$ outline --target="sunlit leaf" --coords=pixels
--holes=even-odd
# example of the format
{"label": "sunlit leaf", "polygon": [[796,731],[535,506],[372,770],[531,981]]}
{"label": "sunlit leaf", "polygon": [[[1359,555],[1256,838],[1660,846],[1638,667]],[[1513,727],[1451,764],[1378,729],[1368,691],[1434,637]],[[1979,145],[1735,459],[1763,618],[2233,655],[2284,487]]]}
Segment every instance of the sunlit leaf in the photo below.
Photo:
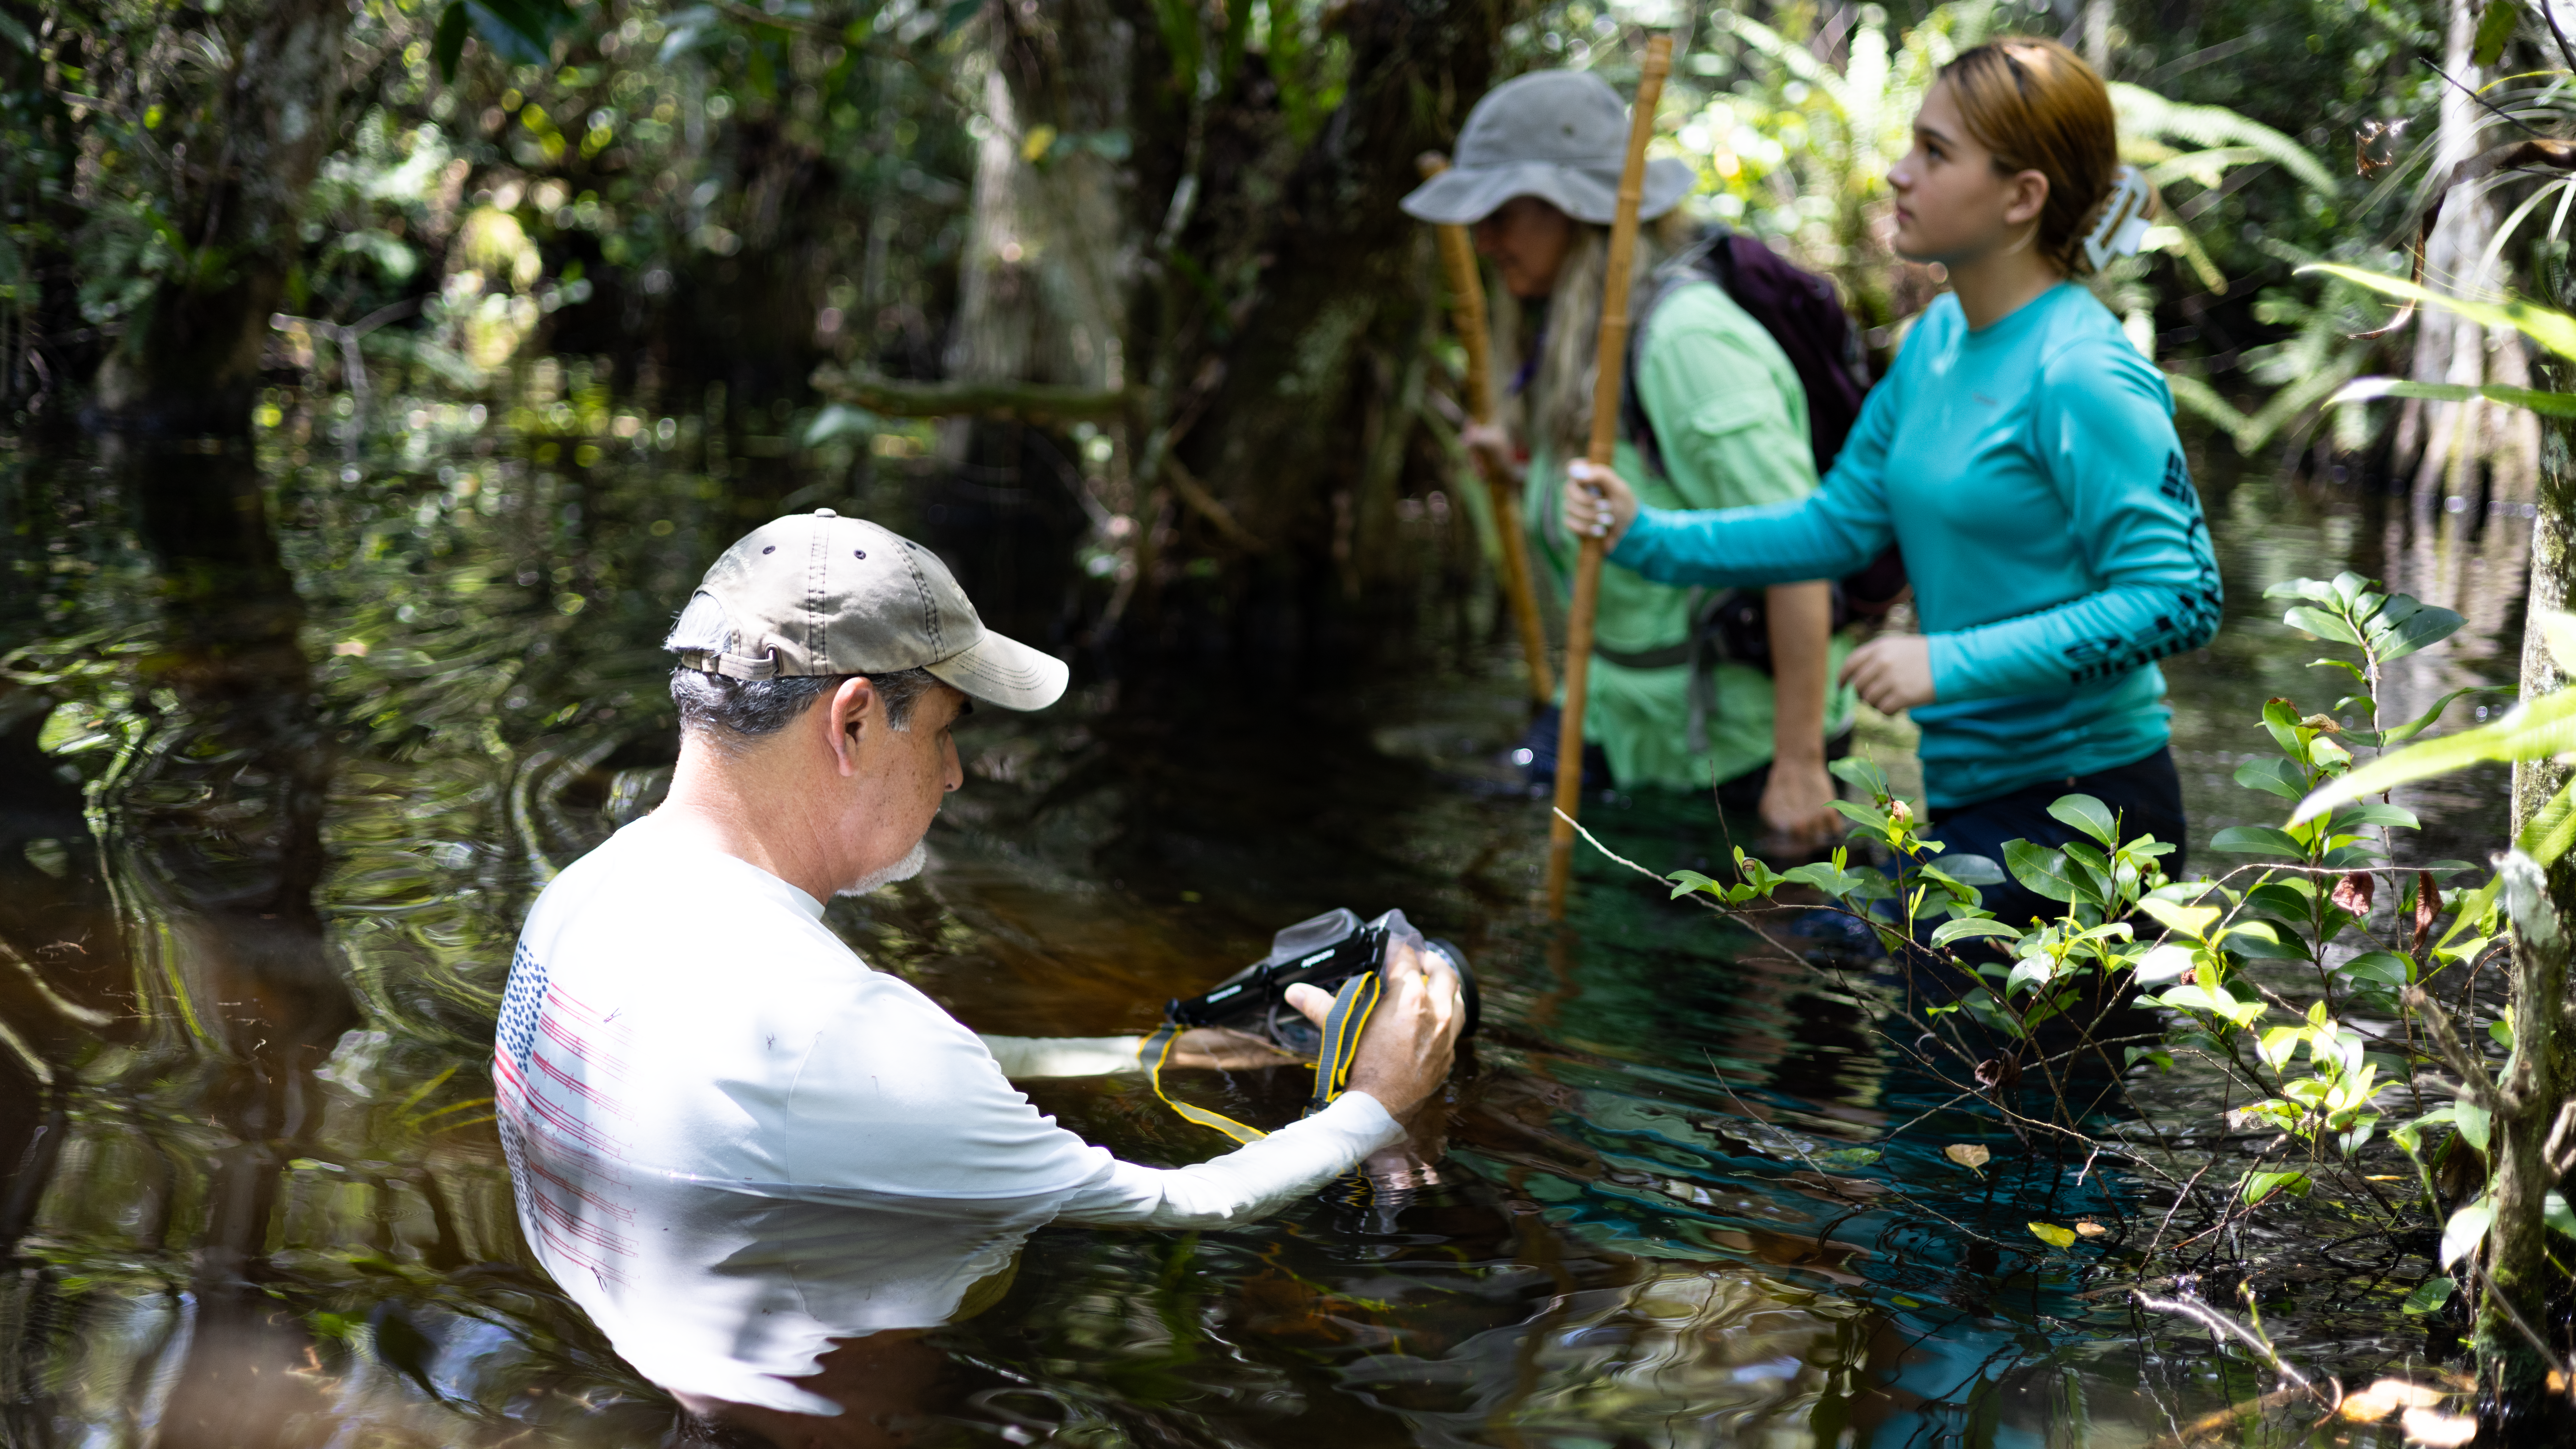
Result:
{"label": "sunlit leaf", "polygon": [[2538,614],[2531,626],[2539,630],[2553,662],[2562,674],[2576,675],[2576,617],[2560,611],[2548,610]]}
{"label": "sunlit leaf", "polygon": [[[2452,1296],[2457,1285],[2451,1277],[2436,1277],[2425,1280],[2407,1295],[2401,1306],[2402,1312],[2411,1315],[2429,1313],[2442,1307]],[[2381,1418],[2394,1409],[2393,1404],[2390,1409],[2381,1411]]]}
{"label": "sunlit leaf", "polygon": [[2238,146],[2250,147],[2324,196],[2339,195],[2339,185],[2329,167],[2286,134],[2222,106],[2177,103],[2150,89],[2125,82],[2112,82],[2109,87],[2123,136],[2150,135],[2187,141],[2203,147]]}
{"label": "sunlit leaf", "polygon": [[1972,1144],[1952,1144],[1944,1148],[1943,1155],[1954,1163],[1971,1170],[1980,1170],[1991,1158],[1990,1150],[1980,1145]]}
{"label": "sunlit leaf", "polygon": [[2516,707],[2501,718],[2474,729],[2414,744],[2357,768],[2321,787],[2298,805],[2292,823],[2304,822],[2337,806],[2417,780],[2451,772],[2479,763],[2539,759],[2576,749],[2576,689],[2555,692]]}
{"label": "sunlit leaf", "polygon": [[1941,857],[1939,873],[1962,885],[1981,887],[2002,884],[2007,878],[2002,867],[1989,857],[1975,854],[1954,854]]}
{"label": "sunlit leaf", "polygon": [[2006,863],[2013,876],[2036,895],[2062,902],[2071,902],[2078,897],[2078,887],[2063,852],[2039,846],[2025,840],[2012,840],[2005,843]]}
{"label": "sunlit leaf", "polygon": [[2576,394],[2540,391],[2494,384],[2476,385],[2417,382],[2387,377],[2362,377],[2347,384],[2326,401],[2328,406],[2365,403],[2388,398],[2400,398],[2458,402],[2479,398],[2555,417],[2576,417]]}
{"label": "sunlit leaf", "polygon": [[2248,1175],[2241,1193],[2248,1204],[2257,1204],[2280,1192],[2299,1197],[2307,1196],[2313,1185],[2306,1173],[2294,1170],[2256,1171]]}
{"label": "sunlit leaf", "polygon": [[2072,794],[2060,797],[2047,807],[2051,817],[2083,831],[2107,848],[2115,848],[2117,827],[2113,812],[2097,798],[2084,794]]}
{"label": "sunlit leaf", "polygon": [[2064,1249],[2072,1246],[2078,1240],[2076,1231],[2066,1227],[2038,1221],[2031,1221],[2027,1225],[2029,1231],[2037,1238],[2055,1248]]}
{"label": "sunlit leaf", "polygon": [[2302,605],[2290,609],[2283,615],[2285,623],[2314,635],[2358,647],[2363,644],[2362,636],[2347,620],[2324,608]]}
{"label": "sunlit leaf", "polygon": [[2293,801],[2300,799],[2308,792],[2309,784],[2306,773],[2291,761],[2274,756],[2245,762],[2234,774],[2235,783],[2243,787],[2265,791]]}
{"label": "sunlit leaf", "polygon": [[2445,1268],[2474,1251],[2483,1239],[2493,1220],[2493,1207],[2484,1197],[2476,1202],[2453,1213],[2446,1224],[2441,1239],[2438,1261]]}
{"label": "sunlit leaf", "polygon": [[2420,819],[2410,810],[2401,806],[2373,801],[2345,807],[2336,811],[2332,818],[2333,829],[2343,831],[2372,826],[2385,826],[2408,829],[2420,829]]}
{"label": "sunlit leaf", "polygon": [[2159,986],[2178,981],[2196,966],[2196,953],[2189,947],[2171,942],[2152,948],[2135,962],[2135,979],[2143,986]]}
{"label": "sunlit leaf", "polygon": [[2272,826],[2238,826],[2219,831],[2211,839],[2211,849],[2228,853],[2273,853],[2304,859],[2306,849],[2284,829]]}
{"label": "sunlit leaf", "polygon": [[2208,931],[2225,913],[2218,907],[2180,905],[2169,901],[2149,898],[2139,902],[2140,910],[2168,929],[2196,940],[2205,940]]}
{"label": "sunlit leaf", "polygon": [[2370,621],[2368,646],[2382,664],[2410,655],[2445,639],[2465,625],[2465,617],[2454,611],[2409,600],[2415,607],[2399,613],[2397,600],[2392,600],[2380,617]]}
{"label": "sunlit leaf", "polygon": [[2499,304],[2445,296],[2409,280],[2335,263],[2315,263],[2298,269],[2301,273],[2322,272],[2388,296],[2448,310],[2487,326],[2514,327],[2559,356],[2576,359],[2576,317],[2517,298]]}
{"label": "sunlit leaf", "polygon": [[2184,984],[2169,989],[2159,998],[2149,999],[2149,1003],[2173,1009],[2212,1010],[2216,1004],[2206,989],[2194,984]]}
{"label": "sunlit leaf", "polygon": [[2023,932],[1991,918],[1963,917],[1944,921],[1931,932],[1930,944],[1937,948],[1946,947],[1958,941],[1974,938],[2018,939]]}
{"label": "sunlit leaf", "polygon": [[1872,760],[1858,756],[1847,756],[1829,763],[1828,770],[1837,778],[1855,787],[1873,799],[1891,794],[1884,771]]}
{"label": "sunlit leaf", "polygon": [[2387,951],[2372,951],[2360,954],[2334,968],[2336,975],[2349,977],[2353,980],[2396,988],[2410,984],[2413,975],[2411,963],[2406,958]]}
{"label": "sunlit leaf", "polygon": [[2462,1138],[2483,1154],[2488,1148],[2491,1134],[2492,1114],[2488,1109],[2466,1101],[2455,1102],[2452,1110],[2454,1122]]}
{"label": "sunlit leaf", "polygon": [[2572,778],[2535,812],[2515,838],[2515,847],[2546,869],[2576,844],[2576,778]]}

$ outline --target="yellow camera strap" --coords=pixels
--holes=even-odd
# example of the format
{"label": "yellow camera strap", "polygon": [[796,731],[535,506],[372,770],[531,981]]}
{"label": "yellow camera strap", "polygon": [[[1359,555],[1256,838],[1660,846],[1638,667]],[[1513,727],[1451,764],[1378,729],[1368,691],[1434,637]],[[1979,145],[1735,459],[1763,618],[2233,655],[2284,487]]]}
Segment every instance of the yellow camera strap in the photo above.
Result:
{"label": "yellow camera strap", "polygon": [[1380,972],[1368,969],[1347,979],[1339,990],[1324,1025],[1314,1093],[1306,1112],[1309,1116],[1329,1106],[1345,1090],[1366,1024],[1384,991]]}
{"label": "yellow camera strap", "polygon": [[[1306,1114],[1324,1109],[1345,1090],[1365,1027],[1384,990],[1379,972],[1363,971],[1343,983],[1326,1018],[1314,1092]],[[1140,1042],[1137,1054],[1157,1098],[1185,1121],[1221,1132],[1241,1145],[1259,1141],[1269,1134],[1222,1114],[1171,1098],[1160,1079],[1183,1025],[1167,1021]]]}
{"label": "yellow camera strap", "polygon": [[1161,1076],[1178,1035],[1185,1029],[1179,1023],[1167,1022],[1142,1040],[1138,1052],[1138,1060],[1145,1065],[1150,1084],[1156,1096],[1177,1115],[1189,1122],[1218,1131],[1240,1144],[1247,1144],[1264,1139],[1268,1134],[1225,1115],[1173,1099],[1164,1089]]}

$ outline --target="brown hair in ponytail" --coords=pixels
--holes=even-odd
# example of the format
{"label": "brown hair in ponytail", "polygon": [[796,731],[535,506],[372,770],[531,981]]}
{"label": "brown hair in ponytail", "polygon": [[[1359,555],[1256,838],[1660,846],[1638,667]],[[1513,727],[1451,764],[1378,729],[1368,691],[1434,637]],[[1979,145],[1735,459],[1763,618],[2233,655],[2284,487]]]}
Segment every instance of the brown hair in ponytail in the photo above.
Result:
{"label": "brown hair in ponytail", "polygon": [[1939,78],[1949,84],[1967,131],[1990,152],[1999,174],[2037,171],[2049,180],[2049,193],[2039,221],[2035,245],[2070,277],[2090,270],[2081,247],[2098,209],[2113,190],[2118,166],[2116,124],[2107,89],[2096,71],[2064,45],[2046,38],[2010,37],[1971,47],[1942,68]]}

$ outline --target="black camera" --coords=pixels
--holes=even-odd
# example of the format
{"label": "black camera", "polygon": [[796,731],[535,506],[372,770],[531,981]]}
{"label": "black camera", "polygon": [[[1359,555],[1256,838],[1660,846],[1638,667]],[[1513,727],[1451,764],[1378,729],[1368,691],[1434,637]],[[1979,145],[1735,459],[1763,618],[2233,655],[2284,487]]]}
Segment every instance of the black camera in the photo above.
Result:
{"label": "black camera", "polygon": [[[1222,1026],[1263,1036],[1285,1050],[1304,1056],[1316,1055],[1322,1036],[1312,1022],[1285,1002],[1286,988],[1303,982],[1335,995],[1349,978],[1379,968],[1391,943],[1420,937],[1399,909],[1365,922],[1348,908],[1340,908],[1277,931],[1270,954],[1197,996],[1170,1001],[1167,1018],[1185,1027]],[[1480,1019],[1480,999],[1476,979],[1462,950],[1445,940],[1422,940],[1422,948],[1441,952],[1457,973],[1464,1012],[1461,1039],[1475,1033]]]}

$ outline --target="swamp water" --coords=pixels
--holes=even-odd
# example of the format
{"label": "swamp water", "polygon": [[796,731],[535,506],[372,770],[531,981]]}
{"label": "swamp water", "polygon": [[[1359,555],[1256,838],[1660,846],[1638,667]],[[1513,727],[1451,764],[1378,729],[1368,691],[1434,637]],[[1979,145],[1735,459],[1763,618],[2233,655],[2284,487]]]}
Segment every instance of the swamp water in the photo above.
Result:
{"label": "swamp water", "polygon": [[[1332,906],[1391,907],[1466,948],[1485,983],[1485,1030],[1459,1074],[1435,1165],[1342,1183],[1264,1223],[1201,1235],[848,1219],[742,1230],[794,1245],[721,1281],[667,1283],[673,1314],[724,1315],[759,1293],[823,1323],[843,1300],[916,1293],[950,1322],[844,1348],[811,1387],[860,1411],[776,1429],[795,1444],[2144,1445],[2273,1388],[2271,1373],[2193,1329],[2128,1307],[2139,1184],[2068,1161],[2005,1170],[2023,1149],[1889,1048],[1891,977],[1815,971],[1587,853],[1567,931],[1533,909],[1545,818],[1499,763],[1524,718],[1502,635],[1470,648],[1432,641],[1370,682],[1319,689],[1185,664],[1080,669],[1066,704],[1030,718],[979,712],[960,731],[969,780],[933,831],[929,872],[829,914],[874,966],[903,974],[980,1031],[1040,1035],[1144,1030],[1161,1004],[1261,954],[1274,928]],[[10,1445],[643,1445],[693,1442],[673,1402],[615,1354],[522,1245],[489,1101],[492,1026],[519,918],[548,875],[652,803],[672,755],[658,635],[706,562],[745,525],[722,478],[622,444],[603,418],[583,460],[526,444],[310,463],[276,440],[261,463],[193,456],[119,467],[23,456],[8,466],[0,652],[0,1228],[0,1440]],[[2512,677],[2528,529],[2510,506],[2425,509],[2223,473],[2201,469],[2230,602],[2214,649],[2168,663],[2196,844],[2268,803],[2227,783],[2266,695],[2334,698],[2261,588],[2350,565],[2472,618],[2392,684],[2399,718],[2457,684]],[[2314,1367],[2364,1373],[2446,1350],[2442,1335],[2390,1329],[2407,1282],[2328,1250],[2265,1285],[2269,1328]],[[1032,1083],[1032,1096],[1073,1130],[1142,1162],[1197,1161],[1224,1146],[1125,1078]],[[1706,819],[1643,800],[1588,808],[1607,845],[1659,870],[1725,859]],[[2477,857],[2502,830],[2501,777],[2467,776],[2418,795],[2426,855]],[[1176,1091],[1256,1123],[1286,1120],[1305,1087],[1286,1072],[1175,1074]],[[997,624],[1045,637],[1045,569],[961,560]],[[792,494],[946,542],[902,476]],[[2061,1251],[2025,1226],[2091,1218],[2115,1230]],[[1983,1177],[1941,1156],[1966,1141],[1995,1150]]]}

